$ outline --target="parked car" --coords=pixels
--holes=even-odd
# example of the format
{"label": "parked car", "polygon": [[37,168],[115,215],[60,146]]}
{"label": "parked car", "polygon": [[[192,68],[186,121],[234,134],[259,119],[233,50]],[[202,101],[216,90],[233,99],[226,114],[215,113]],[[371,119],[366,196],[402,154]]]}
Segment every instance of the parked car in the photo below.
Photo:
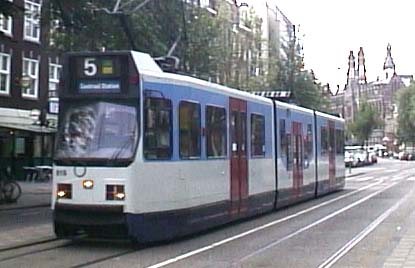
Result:
{"label": "parked car", "polygon": [[355,166],[356,163],[355,160],[353,153],[349,151],[345,151],[344,156],[345,166],[348,167]]}
{"label": "parked car", "polygon": [[351,165],[353,167],[362,166],[369,163],[369,161],[368,152],[364,150],[361,146],[346,146],[345,149],[345,163],[346,167]]}
{"label": "parked car", "polygon": [[412,152],[402,151],[400,153],[399,151],[398,158],[400,160],[414,160],[415,157],[414,156]]}
{"label": "parked car", "polygon": [[377,162],[377,153],[374,147],[372,146],[371,146],[367,149],[368,155],[368,160],[370,164],[378,163]]}
{"label": "parked car", "polygon": [[401,160],[407,160],[407,156],[406,152],[402,151],[398,153],[398,159]]}

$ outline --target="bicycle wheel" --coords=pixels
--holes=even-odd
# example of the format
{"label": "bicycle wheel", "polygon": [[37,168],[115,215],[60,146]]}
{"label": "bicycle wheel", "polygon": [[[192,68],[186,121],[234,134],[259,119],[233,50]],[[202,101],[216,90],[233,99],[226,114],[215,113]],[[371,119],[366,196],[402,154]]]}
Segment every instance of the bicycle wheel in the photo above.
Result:
{"label": "bicycle wheel", "polygon": [[13,181],[6,181],[4,184],[2,191],[3,191],[3,196],[5,201],[8,202],[13,203],[11,202],[16,202],[21,195],[22,189],[21,191],[21,187],[17,182]]}

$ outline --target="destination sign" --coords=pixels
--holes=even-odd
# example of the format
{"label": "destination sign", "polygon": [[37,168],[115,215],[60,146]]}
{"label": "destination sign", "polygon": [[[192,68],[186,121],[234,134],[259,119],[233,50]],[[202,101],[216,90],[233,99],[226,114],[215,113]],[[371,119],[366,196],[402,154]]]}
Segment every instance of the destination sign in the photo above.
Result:
{"label": "destination sign", "polygon": [[76,64],[77,76],[80,78],[102,78],[119,77],[121,72],[120,71],[120,57],[96,57],[90,56],[92,57],[80,57],[76,59]]}
{"label": "destination sign", "polygon": [[79,93],[87,94],[104,93],[119,93],[121,92],[121,88],[120,81],[116,80],[83,80],[79,81],[79,88],[78,86]]}
{"label": "destination sign", "polygon": [[132,76],[130,68],[131,61],[127,52],[123,53],[119,52],[107,53],[96,52],[98,53],[70,53],[65,59],[68,67],[64,68],[64,75],[68,77],[65,89],[61,92],[60,96],[64,98],[67,97],[84,97],[88,98],[101,97],[117,98],[122,97],[128,97],[130,94],[136,96],[138,95],[137,85],[134,85],[129,82],[129,77]]}

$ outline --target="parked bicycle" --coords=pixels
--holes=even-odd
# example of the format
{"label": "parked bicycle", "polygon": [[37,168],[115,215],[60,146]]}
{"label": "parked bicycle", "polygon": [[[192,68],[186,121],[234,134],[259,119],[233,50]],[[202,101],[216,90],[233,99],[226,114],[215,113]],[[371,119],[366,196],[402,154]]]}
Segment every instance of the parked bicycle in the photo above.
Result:
{"label": "parked bicycle", "polygon": [[12,178],[9,170],[5,169],[4,170],[0,170],[0,204],[3,203],[13,203],[17,201],[21,195],[22,191],[21,186],[14,180]]}

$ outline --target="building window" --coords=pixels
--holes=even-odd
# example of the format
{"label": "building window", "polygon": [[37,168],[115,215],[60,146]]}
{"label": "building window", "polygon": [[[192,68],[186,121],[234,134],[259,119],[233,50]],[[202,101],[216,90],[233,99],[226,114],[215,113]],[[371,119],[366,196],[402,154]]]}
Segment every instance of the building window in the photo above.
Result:
{"label": "building window", "polygon": [[201,126],[200,105],[196,103],[181,101],[179,105],[179,138],[180,158],[186,159],[199,158],[201,153],[201,132],[200,130]]}
{"label": "building window", "polygon": [[0,15],[0,31],[7,35],[12,35],[12,17],[9,16],[7,17],[1,14]]}
{"label": "building window", "polygon": [[55,97],[57,96],[56,92],[58,88],[60,77],[60,71],[62,66],[57,64],[54,64],[50,63],[49,66],[49,92],[50,96]]}
{"label": "building window", "polygon": [[22,76],[24,77],[28,77],[30,78],[30,82],[29,87],[23,89],[22,92],[22,97],[38,98],[38,93],[39,71],[39,61],[37,60],[27,58],[23,58],[23,71]]}
{"label": "building window", "polygon": [[172,103],[170,99],[152,97],[148,97],[145,99],[144,116],[144,155],[146,159],[153,160],[166,160],[171,158],[172,154]]}
{"label": "building window", "polygon": [[209,7],[210,7],[210,0],[200,0],[200,6],[204,8]]}
{"label": "building window", "polygon": [[259,157],[261,156],[265,156],[265,119],[263,115],[252,114],[251,117],[251,156]]}
{"label": "building window", "polygon": [[11,69],[10,64],[11,66],[11,59],[10,55],[4,53],[0,53],[0,93],[3,94],[9,94],[10,92],[10,85]]}
{"label": "building window", "polygon": [[206,106],[206,135],[207,157],[210,158],[215,158],[222,157],[222,158],[226,156],[227,144],[226,139],[227,141],[226,131],[227,133],[226,122],[226,111],[224,108],[211,106]]}
{"label": "building window", "polygon": [[24,29],[24,38],[27,40],[32,41],[39,42],[40,36],[40,23],[41,5],[41,1],[39,1],[39,3],[33,1],[25,0],[25,8]]}

